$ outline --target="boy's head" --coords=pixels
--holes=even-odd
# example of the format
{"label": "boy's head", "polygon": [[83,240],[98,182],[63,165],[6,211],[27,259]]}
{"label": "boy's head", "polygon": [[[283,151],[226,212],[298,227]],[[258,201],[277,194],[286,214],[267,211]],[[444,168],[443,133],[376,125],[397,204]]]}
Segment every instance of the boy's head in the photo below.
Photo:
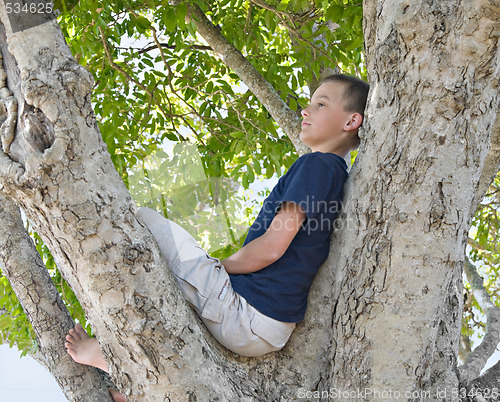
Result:
{"label": "boy's head", "polygon": [[360,139],[358,135],[358,130],[362,123],[369,90],[369,86],[366,82],[355,77],[339,74],[335,74],[325,78],[312,96],[310,105],[302,111],[303,121],[300,139],[314,151],[331,152],[346,155],[350,150],[359,147]]}

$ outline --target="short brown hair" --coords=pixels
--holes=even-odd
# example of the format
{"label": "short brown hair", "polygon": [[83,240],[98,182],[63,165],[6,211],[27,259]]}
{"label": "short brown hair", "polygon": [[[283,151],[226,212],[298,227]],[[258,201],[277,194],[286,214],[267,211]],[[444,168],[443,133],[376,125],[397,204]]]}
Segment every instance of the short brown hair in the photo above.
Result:
{"label": "short brown hair", "polygon": [[[356,77],[343,74],[334,74],[329,76],[328,76],[321,81],[321,84],[328,82],[338,82],[344,84],[344,90],[342,98],[345,111],[360,113],[364,117],[364,113],[366,106],[370,85],[366,82]],[[353,146],[357,148],[360,143],[360,137],[356,134],[353,140]]]}

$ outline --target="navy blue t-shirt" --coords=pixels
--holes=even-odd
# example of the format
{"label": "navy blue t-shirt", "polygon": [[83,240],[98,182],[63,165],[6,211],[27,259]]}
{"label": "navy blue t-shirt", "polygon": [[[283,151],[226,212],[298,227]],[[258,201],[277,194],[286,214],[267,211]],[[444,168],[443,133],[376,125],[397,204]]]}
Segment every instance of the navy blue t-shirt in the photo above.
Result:
{"label": "navy blue t-shirt", "polygon": [[283,322],[298,322],[303,319],[307,305],[307,298],[312,281],[319,268],[329,254],[329,237],[333,227],[333,223],[340,209],[343,195],[343,187],[348,174],[346,161],[336,154],[330,153],[314,152],[299,157],[279,181],[265,201],[255,221],[249,229],[244,245],[265,233],[283,202],[290,201],[302,207],[307,216],[301,228],[282,257],[270,265],[250,274],[230,274],[232,286],[250,304],[263,314]]}

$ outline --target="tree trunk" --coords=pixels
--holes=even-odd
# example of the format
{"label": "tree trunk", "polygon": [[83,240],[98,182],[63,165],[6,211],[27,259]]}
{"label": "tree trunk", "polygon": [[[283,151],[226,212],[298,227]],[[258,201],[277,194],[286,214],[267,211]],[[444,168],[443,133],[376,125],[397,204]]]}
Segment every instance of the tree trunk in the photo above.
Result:
{"label": "tree trunk", "polygon": [[[314,400],[317,392],[337,390],[398,392],[407,399],[420,399],[405,392],[450,389],[459,385],[456,372],[461,306],[461,270],[469,225],[484,182],[498,167],[498,160],[487,159],[498,107],[498,6],[488,1],[366,1],[365,6],[365,35],[368,69],[372,87],[360,152],[346,185],[344,208],[333,240],[331,254],[311,288],[308,313],[283,351],[256,359],[237,357],[217,344],[185,303],[150,233],[136,216],[136,207],[112,164],[97,127],[90,104],[91,77],[72,57],[57,24],[53,21],[13,35],[8,29],[2,48],[12,97],[6,87],[0,90],[5,108],[0,159],[0,187],[21,205],[51,251],[57,263],[82,304],[104,350],[114,381],[130,400],[153,401],[230,400],[247,401]],[[340,400],[372,399],[369,394],[343,395]]]}
{"label": "tree trunk", "polygon": [[[490,147],[490,140],[499,105],[498,82],[498,61],[499,6],[487,1],[365,1],[365,39],[371,90],[361,147],[347,183],[341,230],[336,233],[333,252],[336,256],[333,299],[337,301],[333,310],[334,346],[331,353],[332,365],[328,385],[351,390],[376,390],[418,400],[421,392],[430,392],[439,400],[450,400],[451,391],[459,386],[456,369],[461,319],[462,284],[461,277],[468,231],[478,201],[484,193],[476,194]],[[439,397],[437,390],[446,390],[449,398]],[[495,163],[495,173],[499,168],[499,159]]]}

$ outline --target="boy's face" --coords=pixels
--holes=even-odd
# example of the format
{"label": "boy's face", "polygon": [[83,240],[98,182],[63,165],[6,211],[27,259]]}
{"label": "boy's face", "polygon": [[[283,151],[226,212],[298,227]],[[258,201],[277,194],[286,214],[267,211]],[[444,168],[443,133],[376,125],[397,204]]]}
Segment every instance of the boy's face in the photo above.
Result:
{"label": "boy's face", "polygon": [[301,112],[303,117],[302,128],[300,135],[301,141],[307,145],[313,150],[343,141],[347,138],[346,133],[351,131],[349,125],[353,113],[345,111],[343,106],[342,97],[344,90],[344,84],[336,82],[326,82],[319,87],[312,96],[310,105]]}

